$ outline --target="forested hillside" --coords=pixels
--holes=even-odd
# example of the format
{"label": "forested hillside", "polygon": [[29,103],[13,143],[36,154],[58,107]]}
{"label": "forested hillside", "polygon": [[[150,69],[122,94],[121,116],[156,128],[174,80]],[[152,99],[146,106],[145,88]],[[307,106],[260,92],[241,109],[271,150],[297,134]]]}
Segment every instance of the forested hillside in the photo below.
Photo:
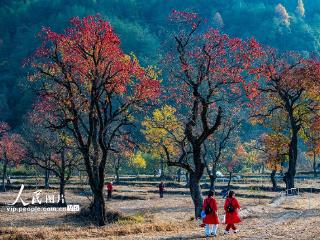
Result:
{"label": "forested hillside", "polygon": [[54,30],[61,31],[68,23],[68,19],[74,16],[82,17],[98,13],[111,23],[122,42],[122,46],[125,51],[134,51],[144,65],[158,63],[161,46],[166,39],[166,33],[169,27],[167,19],[170,12],[174,9],[195,11],[206,17],[211,25],[233,36],[245,38],[253,36],[263,43],[285,50],[295,50],[318,53],[319,49],[320,23],[320,0],[310,0],[299,1],[291,0],[231,0],[227,1],[213,0],[201,0],[197,1],[191,0],[97,0],[54,0],[50,1],[40,0],[1,0],[0,11],[0,111],[0,120],[6,121],[14,128],[20,127],[24,115],[32,105],[33,93],[26,83],[26,75],[27,69],[23,69],[23,62],[33,51],[38,43],[37,34],[43,26],[51,26]]}

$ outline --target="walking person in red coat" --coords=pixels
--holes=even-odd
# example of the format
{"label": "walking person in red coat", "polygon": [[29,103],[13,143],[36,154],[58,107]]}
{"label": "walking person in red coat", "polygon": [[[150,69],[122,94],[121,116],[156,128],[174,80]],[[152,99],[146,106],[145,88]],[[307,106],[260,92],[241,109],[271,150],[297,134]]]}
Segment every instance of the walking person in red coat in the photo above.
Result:
{"label": "walking person in red coat", "polygon": [[219,222],[219,219],[217,214],[218,206],[217,208],[217,203],[214,197],[212,196],[214,195],[213,191],[209,191],[208,196],[206,199],[205,197],[202,208],[202,213],[206,214],[203,220],[203,224],[205,224],[205,233],[206,237],[212,236],[216,236]]}
{"label": "walking person in red coat", "polygon": [[241,222],[240,218],[238,214],[238,210],[240,209],[240,206],[236,198],[235,199],[235,195],[234,191],[229,191],[228,197],[227,197],[225,202],[224,209],[226,213],[225,222],[227,224],[225,229],[224,234],[228,234],[230,233],[230,229],[232,229],[234,233],[237,233],[238,231],[235,225],[237,223]]}
{"label": "walking person in red coat", "polygon": [[108,182],[107,185],[107,200],[110,200],[112,197],[112,193],[113,187],[112,182]]}

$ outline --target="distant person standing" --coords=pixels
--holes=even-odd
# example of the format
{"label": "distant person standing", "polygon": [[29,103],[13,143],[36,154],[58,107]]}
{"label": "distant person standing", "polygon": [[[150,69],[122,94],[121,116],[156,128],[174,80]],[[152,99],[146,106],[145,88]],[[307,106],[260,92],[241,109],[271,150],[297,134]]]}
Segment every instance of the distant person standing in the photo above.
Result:
{"label": "distant person standing", "polygon": [[235,199],[235,195],[234,191],[229,191],[228,197],[227,197],[225,202],[224,209],[226,213],[225,222],[227,224],[225,229],[224,234],[228,234],[230,233],[230,229],[232,229],[234,233],[237,233],[238,231],[235,225],[237,223],[241,222],[240,218],[238,214],[238,210],[240,209],[240,206],[236,198]]}
{"label": "distant person standing", "polygon": [[112,182],[108,182],[107,185],[107,198],[108,200],[112,198],[112,193],[113,187]]}
{"label": "distant person standing", "polygon": [[161,180],[161,183],[159,185],[159,190],[160,198],[163,198],[164,188],[164,184]]}
{"label": "distant person standing", "polygon": [[206,237],[214,236],[215,237],[217,236],[217,232],[219,221],[219,219],[217,213],[218,208],[217,205],[216,199],[213,197],[214,195],[213,191],[209,191],[208,196],[209,197],[205,198],[203,203],[202,210],[205,214],[205,216],[203,219],[203,224],[205,224],[205,233]]}
{"label": "distant person standing", "polygon": [[7,184],[10,185],[11,183],[11,179],[9,175],[7,178]]}

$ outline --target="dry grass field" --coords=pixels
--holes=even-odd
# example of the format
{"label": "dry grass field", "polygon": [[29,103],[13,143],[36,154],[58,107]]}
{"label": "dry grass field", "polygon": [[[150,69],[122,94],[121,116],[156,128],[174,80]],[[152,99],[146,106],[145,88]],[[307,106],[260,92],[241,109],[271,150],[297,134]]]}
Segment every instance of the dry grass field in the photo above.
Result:
{"label": "dry grass field", "polygon": [[[117,221],[100,228],[93,225],[86,216],[88,213],[87,208],[90,201],[80,189],[68,187],[66,196],[68,203],[80,204],[81,213],[60,212],[14,213],[7,211],[6,204],[14,201],[17,195],[18,189],[4,193],[0,193],[1,214],[0,231],[0,239],[90,239],[204,239],[204,230],[193,218],[193,207],[191,199],[186,188],[166,188],[166,193],[163,199],[159,199],[155,186],[142,182],[134,184],[115,186],[114,199],[105,203],[110,215],[117,213]],[[223,236],[223,223],[219,227],[218,239],[320,239],[320,193],[303,193],[299,196],[292,196],[286,197],[274,192],[257,190],[251,184],[236,184],[235,186],[239,201],[242,206],[241,214],[243,223],[239,224],[240,233]],[[22,199],[30,201],[33,189],[23,191]],[[223,216],[222,206],[224,200],[217,195],[220,220]],[[42,196],[48,193],[56,193],[56,189],[42,190]],[[308,184],[320,184],[319,183],[306,183],[306,188]]]}

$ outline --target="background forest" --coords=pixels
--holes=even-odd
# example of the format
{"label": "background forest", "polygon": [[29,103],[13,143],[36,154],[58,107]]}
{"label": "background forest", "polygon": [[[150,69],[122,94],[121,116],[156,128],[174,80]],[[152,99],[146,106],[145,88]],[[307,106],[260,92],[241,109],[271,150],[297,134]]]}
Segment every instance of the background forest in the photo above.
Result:
{"label": "background forest", "polygon": [[[23,116],[32,107],[33,91],[26,86],[26,71],[23,67],[23,61],[32,53],[39,42],[36,36],[42,26],[50,26],[56,31],[60,31],[66,27],[69,19],[73,16],[83,17],[92,14],[100,13],[106,20],[110,21],[116,32],[120,37],[125,52],[133,51],[144,64],[153,64],[158,62],[159,49],[165,40],[168,29],[168,15],[174,9],[195,11],[206,17],[211,25],[220,28],[224,32],[237,37],[245,38],[253,36],[260,42],[280,49],[318,52],[320,45],[319,41],[320,31],[320,0],[304,0],[304,6],[305,12],[302,14],[297,11],[297,2],[290,0],[232,0],[228,1],[210,0],[203,0],[195,1],[191,0],[179,1],[165,0],[161,1],[157,0],[56,0],[49,1],[40,0],[1,0],[0,9],[0,113],[0,120],[7,122],[14,129],[19,128],[23,120]],[[288,14],[288,25],[280,24],[279,17],[274,9],[281,2]]]}
{"label": "background forest", "polygon": [[[157,0],[70,0],[66,1],[60,0],[47,1],[41,0],[1,0],[0,11],[0,111],[0,120],[8,123],[14,132],[20,132],[27,112],[32,108],[35,95],[27,81],[28,69],[23,67],[24,62],[34,51],[39,42],[37,35],[43,26],[51,26],[54,31],[60,31],[66,27],[70,18],[74,16],[82,17],[98,13],[105,19],[110,21],[116,33],[120,36],[121,46],[125,52],[133,51],[141,61],[142,65],[159,64],[161,59],[161,46],[167,41],[171,26],[168,21],[168,17],[173,9],[193,11],[199,13],[207,19],[209,24],[234,37],[248,38],[253,36],[261,43],[283,50],[294,50],[311,53],[318,53],[319,49],[320,23],[320,0],[293,1],[289,0],[233,0],[227,1],[211,0],[187,1]],[[264,130],[259,126],[244,124],[240,136],[245,141],[258,137]],[[280,2],[284,8],[277,9]]]}

